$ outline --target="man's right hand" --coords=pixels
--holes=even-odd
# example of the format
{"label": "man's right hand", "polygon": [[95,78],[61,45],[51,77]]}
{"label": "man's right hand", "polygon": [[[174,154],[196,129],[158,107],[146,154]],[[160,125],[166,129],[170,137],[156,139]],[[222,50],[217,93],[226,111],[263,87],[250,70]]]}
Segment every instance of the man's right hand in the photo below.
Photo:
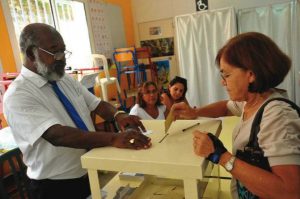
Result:
{"label": "man's right hand", "polygon": [[123,132],[116,134],[113,139],[112,144],[113,147],[122,148],[127,148],[140,150],[138,149],[147,149],[151,147],[151,138],[148,137],[144,135],[135,129],[131,128],[128,128]]}
{"label": "man's right hand", "polygon": [[197,115],[196,109],[191,108],[189,105],[184,102],[179,102],[181,103],[176,103],[171,107],[171,111],[173,111],[173,115],[175,116],[175,119],[194,119],[198,116]]}

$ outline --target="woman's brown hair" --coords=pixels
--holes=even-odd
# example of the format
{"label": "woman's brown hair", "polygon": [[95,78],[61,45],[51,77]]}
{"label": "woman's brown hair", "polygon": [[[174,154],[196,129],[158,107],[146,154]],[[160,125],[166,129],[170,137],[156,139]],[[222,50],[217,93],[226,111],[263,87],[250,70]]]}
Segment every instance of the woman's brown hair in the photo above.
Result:
{"label": "woman's brown hair", "polygon": [[256,92],[261,93],[266,91],[277,86],[282,82],[289,71],[291,67],[291,61],[289,57],[283,52],[279,48],[270,38],[263,34],[256,32],[248,32],[236,36],[230,39],[225,46],[220,49],[216,57],[216,63],[219,67],[221,58],[225,60],[229,64],[242,69],[247,70],[251,70],[255,74],[256,78],[254,82],[249,85],[249,92]]}

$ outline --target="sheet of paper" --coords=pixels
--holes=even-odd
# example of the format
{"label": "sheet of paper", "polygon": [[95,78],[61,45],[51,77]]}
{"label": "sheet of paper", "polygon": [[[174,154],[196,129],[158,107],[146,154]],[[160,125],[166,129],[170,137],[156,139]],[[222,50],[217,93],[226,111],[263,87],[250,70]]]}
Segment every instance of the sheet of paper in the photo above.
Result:
{"label": "sheet of paper", "polygon": [[147,136],[147,135],[152,134],[152,130],[145,130],[147,131],[142,132],[143,134]]}
{"label": "sheet of paper", "polygon": [[152,130],[149,130],[143,131],[141,127],[139,125],[138,127],[139,129],[141,133],[142,133],[147,136],[148,135],[152,133]]}
{"label": "sheet of paper", "polygon": [[95,81],[96,78],[99,74],[99,72],[95,72],[97,73],[88,74],[83,76],[80,82],[81,82],[81,83],[84,87],[89,88],[94,87],[95,83],[96,79]]}
{"label": "sheet of paper", "polygon": [[171,125],[174,120],[175,116],[174,118],[173,111],[170,111],[165,121],[165,133],[167,133]]}

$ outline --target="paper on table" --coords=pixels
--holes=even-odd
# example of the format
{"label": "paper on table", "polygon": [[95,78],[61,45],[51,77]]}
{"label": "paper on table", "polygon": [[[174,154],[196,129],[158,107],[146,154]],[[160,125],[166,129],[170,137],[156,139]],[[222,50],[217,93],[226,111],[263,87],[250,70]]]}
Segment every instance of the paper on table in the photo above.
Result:
{"label": "paper on table", "polygon": [[124,180],[144,180],[144,174],[139,173],[127,172],[120,172],[119,177],[119,179]]}
{"label": "paper on table", "polygon": [[165,121],[165,133],[167,133],[171,125],[175,118],[173,114],[173,111],[171,110],[168,115]]}
{"label": "paper on table", "polygon": [[147,135],[152,134],[152,130],[147,130],[141,133],[145,134],[143,135]]}

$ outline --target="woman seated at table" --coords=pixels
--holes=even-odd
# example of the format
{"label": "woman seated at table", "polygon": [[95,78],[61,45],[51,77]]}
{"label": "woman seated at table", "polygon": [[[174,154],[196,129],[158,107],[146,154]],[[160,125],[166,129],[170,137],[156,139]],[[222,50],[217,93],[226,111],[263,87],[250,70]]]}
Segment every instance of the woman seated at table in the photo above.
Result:
{"label": "woman seated at table", "polygon": [[153,119],[164,120],[167,114],[167,111],[166,106],[161,103],[160,99],[160,95],[158,91],[157,85],[153,82],[152,81],[148,81],[143,84],[143,85],[139,90],[137,96],[137,104],[134,105],[131,110],[129,114],[138,116],[141,119],[148,119],[146,120]]}

